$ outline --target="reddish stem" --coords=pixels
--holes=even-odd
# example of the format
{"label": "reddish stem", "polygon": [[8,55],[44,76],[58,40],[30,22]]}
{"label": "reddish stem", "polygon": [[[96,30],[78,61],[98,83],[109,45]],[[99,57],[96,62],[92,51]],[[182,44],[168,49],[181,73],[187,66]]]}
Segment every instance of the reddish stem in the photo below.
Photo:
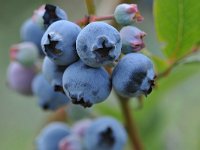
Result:
{"label": "reddish stem", "polygon": [[110,20],[114,19],[114,15],[101,16],[89,15],[90,16],[85,16],[85,17],[75,22],[77,24],[81,26],[84,26],[90,23],[91,22],[99,21]]}
{"label": "reddish stem", "polygon": [[[94,18],[94,21],[99,21],[110,20],[114,19],[114,15],[109,15],[105,16],[98,16],[100,17],[96,16],[91,17]],[[92,21],[93,21],[93,20],[92,19]]]}

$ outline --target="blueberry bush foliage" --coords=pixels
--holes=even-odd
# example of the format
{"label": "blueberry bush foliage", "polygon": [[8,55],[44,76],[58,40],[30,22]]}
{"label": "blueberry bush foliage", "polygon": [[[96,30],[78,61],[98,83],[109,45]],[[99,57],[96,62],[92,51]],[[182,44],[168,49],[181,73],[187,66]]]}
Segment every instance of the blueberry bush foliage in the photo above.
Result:
{"label": "blueberry bush foliage", "polygon": [[[71,15],[76,13],[77,9],[66,10],[60,3],[70,3],[70,1],[62,2],[55,1],[53,5],[49,2],[36,6],[32,15],[20,25],[19,42],[11,43],[9,54],[10,63],[7,69],[6,83],[10,92],[14,91],[27,99],[34,97],[35,103],[41,112],[50,114],[42,121],[43,125],[38,133],[32,137],[32,148],[39,150],[111,150],[178,149],[200,149],[199,137],[194,130],[200,130],[200,121],[196,115],[198,107],[189,103],[190,97],[194,93],[199,82],[198,77],[194,76],[198,71],[200,59],[199,49],[200,39],[200,3],[196,0],[156,0],[147,2],[127,0],[101,1],[86,0],[81,2],[88,12],[71,21]],[[183,82],[191,76],[195,79],[183,84]],[[189,118],[195,114],[197,118]],[[190,103],[199,103],[194,100]],[[39,126],[35,124],[35,129]]]}

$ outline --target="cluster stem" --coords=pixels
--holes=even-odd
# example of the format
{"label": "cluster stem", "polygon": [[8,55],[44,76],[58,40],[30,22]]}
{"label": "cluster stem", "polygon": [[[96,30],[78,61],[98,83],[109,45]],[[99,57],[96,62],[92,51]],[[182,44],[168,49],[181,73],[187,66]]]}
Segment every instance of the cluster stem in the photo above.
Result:
{"label": "cluster stem", "polygon": [[92,0],[85,0],[85,2],[87,9],[89,15],[94,15],[96,11],[94,1]]}
{"label": "cluster stem", "polygon": [[134,120],[133,115],[133,111],[131,111],[130,104],[129,105],[129,100],[128,98],[124,98],[118,95],[116,96],[118,96],[118,100],[119,100],[122,111],[122,113],[124,117],[125,121],[125,125],[127,129],[129,135],[130,141],[134,150],[143,150],[143,146],[139,136],[135,121]]}

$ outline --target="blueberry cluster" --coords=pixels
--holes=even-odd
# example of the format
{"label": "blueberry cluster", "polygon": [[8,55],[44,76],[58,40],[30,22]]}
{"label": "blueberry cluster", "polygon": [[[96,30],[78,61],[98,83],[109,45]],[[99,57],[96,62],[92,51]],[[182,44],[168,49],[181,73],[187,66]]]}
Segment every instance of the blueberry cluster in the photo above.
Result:
{"label": "blueberry cluster", "polygon": [[[122,96],[129,97],[136,97],[142,95],[148,95],[152,90],[154,83],[155,74],[151,60],[143,54],[133,53],[141,50],[145,46],[144,44],[143,37],[147,34],[132,25],[133,21],[139,18],[138,13],[137,5],[120,4],[115,11],[115,18],[120,23],[122,22],[129,26],[124,27],[118,32],[115,28],[108,24],[103,22],[94,22],[90,23],[81,29],[75,24],[69,21],[64,20],[58,21],[49,26],[42,38],[41,43],[43,51],[46,56],[43,66],[43,72],[44,74],[56,91],[62,90],[68,96],[72,103],[81,105],[85,107],[89,107],[97,103],[104,101],[109,95],[113,86],[116,92]],[[116,65],[111,76],[107,72],[104,68],[107,66],[112,66],[119,58],[121,52],[126,55]],[[123,18],[125,14],[132,17]],[[120,22],[120,18],[127,19]]]}
{"label": "blueberry cluster", "polygon": [[64,123],[60,122],[53,122],[49,124],[44,128],[42,130],[36,139],[36,149],[39,150],[122,150],[124,147],[126,143],[127,139],[127,134],[123,126],[116,120],[110,117],[103,117],[96,119],[92,120],[88,119],[84,119],[77,122],[70,128]]}
{"label": "blueberry cluster", "polygon": [[[155,74],[152,61],[146,56],[138,52],[145,47],[143,39],[146,33],[133,26],[135,21],[142,21],[142,17],[140,14],[136,4],[121,4],[116,7],[114,14],[114,18],[119,24],[123,26],[119,31],[112,26],[102,21],[95,21],[86,25],[82,29],[76,24],[67,20],[66,12],[57,6],[47,4],[42,6],[34,12],[33,17],[23,24],[21,30],[21,36],[24,41],[30,41],[18,44],[11,47],[11,57],[18,65],[11,66],[8,72],[8,79],[10,87],[17,90],[22,93],[33,93],[39,97],[39,104],[42,108],[47,109],[54,110],[70,101],[74,104],[78,104],[88,108],[94,104],[99,103],[107,99],[113,87],[117,94],[126,97],[136,97],[150,94],[154,85]],[[30,73],[26,73],[30,83],[18,89],[15,82],[26,82],[18,76],[15,76],[17,68],[19,70],[20,65],[26,68],[23,70]],[[41,49],[44,56],[42,68],[42,74],[37,75],[31,86],[31,81],[35,74],[36,66],[41,51],[37,49]],[[110,70],[109,74],[106,70]],[[14,82],[11,78],[15,78]],[[25,75],[23,72],[21,74]],[[24,84],[19,85],[23,86]]]}
{"label": "blueberry cluster", "polygon": [[77,25],[69,21],[64,20],[60,20],[55,22],[48,27],[42,38],[41,43],[42,49],[46,57],[45,57],[42,69],[44,75],[54,89],[56,91],[60,91],[65,93],[72,103],[81,105],[85,107],[89,107],[96,103],[104,101],[109,95],[111,91],[112,86],[110,76],[104,68],[104,65],[110,64],[114,62],[120,55],[122,46],[119,32],[115,28],[108,24],[101,22],[94,22],[89,24],[82,29]]}

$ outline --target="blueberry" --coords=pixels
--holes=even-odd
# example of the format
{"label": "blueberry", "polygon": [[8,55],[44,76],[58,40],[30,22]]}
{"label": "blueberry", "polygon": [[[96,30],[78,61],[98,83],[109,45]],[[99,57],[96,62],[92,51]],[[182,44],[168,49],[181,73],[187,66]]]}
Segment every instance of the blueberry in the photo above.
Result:
{"label": "blueberry", "polygon": [[81,30],[79,26],[71,22],[65,20],[61,20],[55,22],[49,26],[42,38],[41,43],[42,48],[46,56],[48,56],[54,63],[58,65],[62,65],[66,66],[78,60],[78,56],[76,52],[76,39],[80,31]]}
{"label": "blueberry", "polygon": [[69,135],[70,135],[70,131],[69,127],[65,124],[60,122],[54,122],[49,124],[44,128],[42,130],[36,139],[36,149],[39,150],[59,150],[59,142],[64,138]]}
{"label": "blueberry", "polygon": [[65,71],[63,75],[63,87],[65,92],[71,99],[72,103],[77,104],[79,104],[85,107],[89,107],[96,103],[99,103],[103,101],[109,96],[111,89],[111,82],[109,74],[102,68],[92,68],[86,65],[81,61],[79,61],[69,66]]}
{"label": "blueberry", "polygon": [[116,8],[114,14],[114,16],[117,22],[118,23],[125,26],[127,25],[131,25],[132,24],[136,21],[140,22],[141,20],[142,22],[143,18],[140,14],[140,13],[136,4],[128,4],[122,3],[124,4],[119,4]]}
{"label": "blueberry", "polygon": [[135,52],[139,51],[145,47],[144,43],[143,38],[146,34],[146,33],[137,28],[133,26],[125,26],[127,27],[123,27],[120,31],[120,35],[122,40],[122,53],[126,54],[128,53]]}
{"label": "blueberry", "polygon": [[129,97],[136,97],[142,95],[146,95],[150,94],[154,85],[155,74],[153,64],[151,60],[146,56],[142,54],[138,53],[132,53],[125,55],[119,62],[115,68],[114,68],[112,76],[112,80],[113,86],[116,92],[122,96]]}
{"label": "blueberry", "polygon": [[34,43],[30,42],[24,42],[17,44],[13,45],[10,49],[10,56],[11,60],[17,61],[18,62],[22,65],[26,67],[30,67],[34,65],[38,59],[39,58],[38,49]]}
{"label": "blueberry", "polygon": [[35,10],[34,11],[32,16],[32,20],[40,26],[41,28],[45,29],[44,24],[43,16],[45,13],[45,4],[44,4],[40,6]]}
{"label": "blueberry", "polygon": [[45,28],[47,29],[52,23],[57,21],[60,20],[67,20],[67,15],[64,10],[60,8],[57,6],[49,4],[46,4],[44,8],[45,10],[43,17],[44,25]]}
{"label": "blueberry", "polygon": [[27,95],[32,95],[32,89],[31,87],[32,81],[36,74],[36,68],[34,66],[30,67],[25,67],[19,63],[17,62],[12,62],[9,66],[7,72],[7,82],[9,87],[15,91],[16,91],[22,94]]}
{"label": "blueberry", "polygon": [[35,22],[31,19],[29,19],[25,21],[21,27],[20,34],[21,40],[24,41],[32,42],[38,47],[39,53],[42,57],[44,55],[41,48],[41,39],[44,33],[45,32],[43,28],[42,28]]}
{"label": "blueberry", "polygon": [[80,139],[77,135],[73,134],[71,134],[67,136],[59,142],[59,150],[83,150],[83,147]]}
{"label": "blueberry", "polygon": [[54,91],[61,91],[61,92],[63,91],[62,86],[62,77],[64,72],[66,68],[66,66],[59,66],[57,65],[53,62],[47,57],[45,57],[44,60],[42,68],[42,71],[44,76],[54,89]]}
{"label": "blueberry", "polygon": [[77,52],[81,60],[86,64],[92,67],[99,67],[103,65],[109,64],[116,60],[119,56],[121,52],[121,46],[122,46],[120,37],[119,33],[115,28],[110,25],[106,23],[100,22],[93,22],[84,27],[83,29],[78,36],[76,42]]}
{"label": "blueberry", "polygon": [[93,121],[89,128],[86,131],[84,141],[85,146],[87,150],[123,150],[127,140],[127,135],[125,130],[123,126],[116,120],[110,117],[103,117]]}
{"label": "blueberry", "polygon": [[53,110],[53,111],[67,104],[68,104],[69,100],[67,96],[62,93],[56,92],[53,89],[44,77],[43,74],[38,74],[34,79],[32,85],[33,92],[38,98],[38,103],[41,108],[45,110]]}
{"label": "blueberry", "polygon": [[83,119],[79,121],[74,124],[72,128],[72,132],[81,138],[84,138],[85,134],[85,133],[90,126],[92,122],[92,120],[88,119]]}

